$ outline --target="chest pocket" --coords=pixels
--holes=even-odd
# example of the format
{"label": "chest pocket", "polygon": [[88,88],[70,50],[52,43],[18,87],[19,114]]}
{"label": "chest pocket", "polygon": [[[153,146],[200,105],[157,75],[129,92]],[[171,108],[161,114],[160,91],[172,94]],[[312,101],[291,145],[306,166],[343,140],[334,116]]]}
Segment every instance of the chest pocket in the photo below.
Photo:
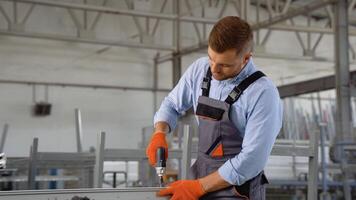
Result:
{"label": "chest pocket", "polygon": [[221,120],[225,111],[226,110],[224,110],[220,108],[213,107],[205,104],[199,103],[197,107],[196,114],[197,116],[201,118],[210,120],[217,121]]}

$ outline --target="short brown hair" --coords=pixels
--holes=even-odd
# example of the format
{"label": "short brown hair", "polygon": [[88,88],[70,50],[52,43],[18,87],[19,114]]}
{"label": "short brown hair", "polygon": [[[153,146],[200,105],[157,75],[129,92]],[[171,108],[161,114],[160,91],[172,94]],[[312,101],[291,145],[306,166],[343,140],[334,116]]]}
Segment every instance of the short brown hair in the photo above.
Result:
{"label": "short brown hair", "polygon": [[210,32],[208,44],[211,49],[219,53],[223,53],[227,50],[235,48],[238,55],[248,50],[252,52],[253,44],[253,33],[249,24],[244,20],[236,16],[228,16],[219,20],[214,26],[211,32]]}

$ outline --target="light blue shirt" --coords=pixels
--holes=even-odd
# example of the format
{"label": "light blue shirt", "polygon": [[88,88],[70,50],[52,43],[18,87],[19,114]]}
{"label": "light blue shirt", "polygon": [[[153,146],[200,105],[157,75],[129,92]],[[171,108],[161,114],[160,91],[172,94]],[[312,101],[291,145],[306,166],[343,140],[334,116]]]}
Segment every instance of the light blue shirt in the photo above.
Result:
{"label": "light blue shirt", "polygon": [[[243,138],[242,151],[219,168],[218,172],[223,179],[233,185],[240,185],[257,175],[264,169],[276,138],[282,126],[282,116],[283,114],[282,105],[278,91],[276,87],[268,77],[262,77],[248,87],[239,98],[240,99],[231,106],[230,118],[238,130],[238,134]],[[163,101],[154,118],[154,123],[161,121],[167,122],[172,130],[175,128],[178,117],[188,109],[192,107],[196,110],[198,102],[198,97],[202,95],[201,84],[209,67],[209,61],[207,57],[203,57],[191,64],[174,88]],[[218,100],[224,101],[233,88],[243,80],[257,70],[253,62],[252,57],[239,74],[233,78],[225,80],[219,81],[212,78],[209,97]]]}

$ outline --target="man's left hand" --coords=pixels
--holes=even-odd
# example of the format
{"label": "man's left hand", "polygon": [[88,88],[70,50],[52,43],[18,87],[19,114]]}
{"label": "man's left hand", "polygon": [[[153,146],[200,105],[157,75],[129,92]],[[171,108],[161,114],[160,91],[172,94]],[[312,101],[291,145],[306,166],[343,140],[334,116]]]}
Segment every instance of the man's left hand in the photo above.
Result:
{"label": "man's left hand", "polygon": [[158,196],[172,196],[170,200],[197,200],[206,193],[202,185],[199,180],[181,180],[174,182],[165,189],[161,190],[158,192]]}

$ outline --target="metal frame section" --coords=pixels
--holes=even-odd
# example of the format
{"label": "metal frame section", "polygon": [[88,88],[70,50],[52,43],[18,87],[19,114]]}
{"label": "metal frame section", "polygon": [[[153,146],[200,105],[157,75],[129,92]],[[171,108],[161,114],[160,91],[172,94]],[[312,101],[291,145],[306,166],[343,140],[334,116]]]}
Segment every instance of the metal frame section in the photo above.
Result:
{"label": "metal frame section", "polygon": [[80,199],[86,197],[89,199],[102,200],[115,200],[119,199],[130,200],[141,200],[143,199],[148,200],[152,200],[167,199],[169,198],[157,197],[156,194],[161,188],[145,188],[141,188],[123,189],[76,189],[54,190],[46,190],[24,191],[12,191],[6,192],[4,191],[0,192],[0,199],[12,200],[16,200],[20,199],[25,200],[34,200],[32,199],[41,200],[57,200]]}
{"label": "metal frame section", "polygon": [[318,179],[319,175],[318,164],[318,159],[319,151],[318,153],[319,144],[320,132],[318,129],[310,139],[310,143],[309,148],[310,152],[308,164],[308,191],[307,193],[308,199],[318,199]]}
{"label": "metal frame section", "polygon": [[85,152],[80,153],[62,152],[38,152],[37,154],[37,158],[38,164],[42,167],[47,168],[56,166],[62,168],[83,168],[83,166],[94,166],[94,154]]}
{"label": "metal frame section", "polygon": [[181,179],[188,179],[188,175],[191,165],[191,161],[192,155],[191,157],[192,141],[192,136],[189,125],[184,125],[183,138],[182,154]]}
{"label": "metal frame section", "polygon": [[351,94],[350,89],[351,78],[350,80],[349,54],[348,52],[349,48],[348,29],[347,0],[339,0],[335,5],[335,69],[336,101],[337,105],[336,116],[336,132],[339,132],[337,140],[342,143],[348,141],[352,141],[351,120],[351,112],[350,114],[351,107],[350,98]]}
{"label": "metal frame section", "polygon": [[31,85],[43,85],[47,86],[64,87],[86,88],[101,89],[125,90],[136,91],[140,91],[159,92],[168,92],[171,90],[167,89],[163,89],[144,87],[132,87],[126,86],[106,85],[87,84],[73,83],[69,83],[53,82],[33,81],[28,81],[8,80],[0,80],[0,83],[7,84]]}
{"label": "metal frame section", "polygon": [[[276,156],[282,156],[303,157],[308,157],[308,178],[307,183],[303,182],[303,185],[307,185],[307,193],[308,199],[318,199],[318,178],[319,172],[318,163],[319,145],[320,131],[316,130],[313,135],[311,135],[309,142],[301,142],[303,143],[295,142],[292,144],[281,142],[277,141],[272,150],[271,155]],[[280,185],[279,180],[272,180],[271,183],[272,185],[268,187],[273,187],[273,184]],[[288,180],[289,183],[294,182],[289,180]]]}
{"label": "metal frame section", "polygon": [[292,156],[307,157],[312,155],[312,154],[309,149],[309,145],[283,145],[275,144],[273,147],[271,154],[271,155],[278,156]]}
{"label": "metal frame section", "polygon": [[0,153],[2,153],[4,151],[5,143],[7,136],[7,135],[9,128],[9,124],[5,123],[7,124],[4,124],[3,132],[2,133],[0,143]]}
{"label": "metal frame section", "polygon": [[290,144],[283,144],[278,142],[274,145],[272,150],[271,155],[278,156],[309,157],[308,164],[308,172],[307,193],[308,199],[318,199],[318,152],[320,132],[318,129],[311,137],[309,143],[296,144],[298,143]]}
{"label": "metal frame section", "polygon": [[159,74],[157,59],[159,55],[159,53],[157,53],[153,60],[153,91],[154,89],[153,96],[153,111],[152,116],[154,116],[157,110],[157,102],[158,104],[157,100],[157,96],[158,82],[158,77],[159,79],[158,72]]}
{"label": "metal frame section", "polygon": [[38,138],[34,138],[33,141],[33,143],[30,148],[30,156],[29,161],[28,174],[27,189],[32,190],[36,189],[35,186],[35,180],[37,172],[36,166],[37,164],[38,145]]}
{"label": "metal frame section", "polygon": [[23,37],[42,39],[61,41],[67,42],[71,42],[84,43],[102,45],[111,46],[126,47],[130,48],[147,49],[159,50],[166,51],[171,51],[175,49],[171,46],[170,46],[143,44],[131,42],[119,41],[104,40],[98,39],[92,39],[80,38],[68,36],[63,36],[51,34],[31,33],[22,32],[8,31],[0,30],[0,35]]}
{"label": "metal frame section", "polygon": [[82,144],[83,144],[83,140],[82,123],[81,113],[80,109],[77,109],[76,107],[75,111],[76,133],[77,152],[79,153],[83,151]]}
{"label": "metal frame section", "polygon": [[[40,182],[58,181],[79,181],[79,177],[73,176],[61,176],[43,175],[38,175],[37,177],[36,175],[35,181],[37,182],[42,181]],[[6,176],[0,177],[0,182],[27,182],[28,178],[27,176],[19,176],[15,175],[17,176]]]}
{"label": "metal frame section", "polygon": [[[307,186],[308,199],[317,199],[318,183],[318,176],[319,172],[318,163],[318,155],[319,151],[318,149],[319,145],[320,131],[316,130],[310,137],[310,141],[300,141],[294,140],[296,141],[284,140],[276,140],[275,145],[274,145],[270,155],[273,156],[277,156],[300,157],[304,157],[308,158],[308,178],[307,182],[303,182],[303,186]],[[198,149],[194,147],[196,147],[198,142],[194,137],[191,144],[192,149]],[[269,187],[273,187],[275,182],[279,186],[278,180],[272,180]],[[197,152],[193,150],[191,153],[191,158],[196,158]],[[187,135],[184,136],[186,139]]]}
{"label": "metal frame section", "polygon": [[[322,193],[320,194],[321,198],[321,199],[325,200],[327,199],[329,195],[328,191],[327,176],[328,172],[326,160],[326,134],[326,124],[327,123],[323,122],[323,118],[320,93],[319,91],[317,94],[317,103],[318,107],[319,119],[315,114],[316,122],[320,131],[320,158],[321,156],[320,163],[321,178],[322,186]],[[316,110],[314,107],[314,102],[313,105],[313,109]]]}
{"label": "metal frame section", "polygon": [[[59,152],[37,152],[37,166],[40,166],[42,168],[49,168],[72,169],[80,169],[84,167],[82,166],[89,167],[94,167],[95,161],[95,155],[92,153],[81,153]],[[23,169],[27,169],[26,163],[27,165],[30,159],[26,157],[9,157],[8,160],[9,160],[8,167],[11,168],[15,168],[23,170]]]}
{"label": "metal frame section", "polygon": [[[337,157],[341,159],[342,170],[346,167],[347,163],[347,159],[344,150],[343,151],[344,144],[349,143],[354,139],[352,127],[351,110],[351,101],[349,65],[349,58],[348,17],[348,0],[339,0],[335,5],[335,74],[336,96],[336,111],[335,126],[336,136],[334,140],[336,151]],[[344,198],[347,200],[351,200],[351,189],[348,182],[348,172],[344,170],[343,175],[343,180]]]}
{"label": "metal frame section", "polygon": [[95,154],[96,154],[95,158],[94,177],[94,187],[96,188],[100,188],[102,187],[103,179],[103,173],[104,157],[105,139],[105,132],[101,132],[98,136],[97,142],[97,146]]}
{"label": "metal frame section", "polygon": [[[139,161],[143,159],[147,159],[147,157],[145,153],[145,149],[105,149],[104,156],[104,160],[107,161]],[[179,159],[182,158],[182,150],[178,149],[171,149],[173,150],[169,150],[169,158],[175,158]],[[192,152],[193,157],[197,155],[197,152]]]}
{"label": "metal frame section", "polygon": [[[49,152],[36,152],[31,149],[30,158],[9,158],[9,167],[18,169],[19,170],[25,170],[29,169],[29,173],[26,179],[24,176],[19,175],[13,176],[8,178],[9,181],[20,182],[28,181],[28,187],[35,189],[34,188],[36,182],[43,181],[79,181],[81,187],[85,188],[89,188],[93,187],[93,180],[91,179],[93,171],[95,161],[95,157],[93,153],[77,153]],[[55,168],[62,169],[72,169],[87,170],[88,174],[82,173],[77,176],[58,176],[36,175],[36,172],[38,168],[45,169]],[[28,169],[26,166],[27,163]]]}
{"label": "metal frame section", "polygon": [[[77,180],[82,181],[78,178],[76,179],[72,176],[55,177],[41,176],[37,176],[37,170],[40,166],[40,168],[51,168],[56,167],[54,168],[69,169],[89,169],[94,167],[94,153],[70,153],[48,152],[38,152],[38,138],[34,138],[32,146],[30,148],[30,156],[28,160],[28,177],[27,180],[28,185],[28,189],[35,189],[36,181],[47,181],[51,178],[57,180]],[[86,183],[81,185],[83,187],[92,187],[92,183],[90,180]],[[20,181],[23,179],[20,175],[19,177],[12,177],[12,179]],[[85,179],[85,174],[83,173],[79,176],[83,176],[83,180]],[[20,169],[22,162],[17,163]],[[27,160],[25,159],[21,161],[26,162]]]}
{"label": "metal frame section", "polygon": [[[103,182],[107,184],[112,184],[112,187],[115,188],[116,188],[118,184],[119,185],[123,183],[125,183],[125,187],[128,187],[128,175],[126,171],[104,171],[103,174],[105,177],[105,174],[112,174],[113,176],[113,181],[112,183],[104,181]],[[117,176],[115,175],[120,174],[124,175],[124,181],[119,183],[117,183],[117,178],[116,178]]]}

